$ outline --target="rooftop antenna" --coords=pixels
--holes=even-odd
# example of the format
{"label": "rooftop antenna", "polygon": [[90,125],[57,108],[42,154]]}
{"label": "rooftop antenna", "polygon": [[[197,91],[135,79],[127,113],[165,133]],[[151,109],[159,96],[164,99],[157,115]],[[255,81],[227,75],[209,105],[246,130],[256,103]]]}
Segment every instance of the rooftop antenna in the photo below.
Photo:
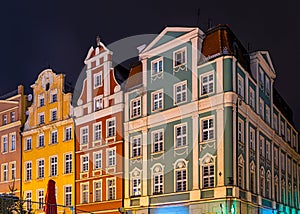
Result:
{"label": "rooftop antenna", "polygon": [[198,8],[197,11],[197,15],[196,26],[199,26],[200,12],[200,8]]}

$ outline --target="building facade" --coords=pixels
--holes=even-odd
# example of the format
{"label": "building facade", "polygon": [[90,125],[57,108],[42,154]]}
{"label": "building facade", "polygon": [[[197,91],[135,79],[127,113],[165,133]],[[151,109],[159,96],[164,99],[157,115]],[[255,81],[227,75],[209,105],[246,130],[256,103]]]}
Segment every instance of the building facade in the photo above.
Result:
{"label": "building facade", "polygon": [[24,87],[21,85],[19,85],[17,90],[14,91],[0,97],[0,135],[1,145],[0,164],[1,168],[0,183],[0,194],[9,193],[15,193],[16,196],[20,197],[20,193],[22,192],[21,185],[22,172],[21,151],[21,128],[22,128],[26,118],[25,113],[26,109],[27,97],[24,93]]}
{"label": "building facade", "polygon": [[220,25],[204,32],[197,28],[166,27],[139,55],[140,61],[131,70],[125,87],[124,136],[124,209],[129,213],[277,213],[296,213],[300,208],[299,200],[300,180],[300,160],[298,144],[298,133],[293,123],[291,110],[274,88],[276,73],[267,50],[248,53],[228,27]]}
{"label": "building facade", "polygon": [[48,181],[51,179],[56,182],[56,198],[58,213],[72,213],[72,208],[75,204],[75,198],[74,193],[75,185],[74,151],[74,125],[72,115],[72,108],[71,104],[72,94],[66,91],[65,78],[64,74],[56,74],[50,69],[46,69],[39,74],[38,78],[32,86],[33,92],[33,100],[32,104],[28,109],[28,118],[24,126],[24,130],[22,134],[23,141],[22,152],[23,171],[22,190],[24,194],[23,198],[29,201],[25,205],[26,209],[31,209],[36,213],[43,212]]}
{"label": "building facade", "polygon": [[76,213],[119,213],[118,209],[122,207],[123,189],[123,184],[122,180],[123,172],[123,110],[124,106],[123,99],[123,93],[119,84],[116,79],[114,69],[112,66],[112,53],[98,38],[96,47],[91,47],[85,60],[86,68],[85,78],[83,78],[81,93],[77,101],[77,105],[74,109],[75,122],[76,126],[76,209]]}

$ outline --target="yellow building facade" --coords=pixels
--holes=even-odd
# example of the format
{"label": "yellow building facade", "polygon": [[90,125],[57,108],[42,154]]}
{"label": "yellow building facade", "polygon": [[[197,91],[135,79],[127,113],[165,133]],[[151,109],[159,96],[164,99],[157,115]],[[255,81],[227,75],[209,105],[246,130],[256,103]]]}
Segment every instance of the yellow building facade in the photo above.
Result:
{"label": "yellow building facade", "polygon": [[25,209],[32,209],[35,213],[39,213],[43,212],[48,181],[51,179],[56,182],[56,200],[58,213],[71,213],[74,205],[74,181],[74,135],[73,133],[74,125],[72,117],[72,108],[71,104],[72,94],[65,91],[65,75],[61,74],[56,74],[50,69],[46,69],[40,73],[36,82],[32,85],[33,93],[32,105],[28,109],[28,117],[22,135],[22,161],[23,165],[22,180],[23,199],[33,201],[25,204]]}

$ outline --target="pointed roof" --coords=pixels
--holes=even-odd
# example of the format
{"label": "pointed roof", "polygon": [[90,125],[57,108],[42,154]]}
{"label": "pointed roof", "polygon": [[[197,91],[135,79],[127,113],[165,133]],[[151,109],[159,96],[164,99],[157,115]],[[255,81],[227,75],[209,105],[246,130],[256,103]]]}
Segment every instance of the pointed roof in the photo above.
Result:
{"label": "pointed roof", "polygon": [[106,51],[110,51],[103,43],[99,41],[99,44],[94,48],[95,47],[91,46],[86,57],[84,61],[85,63],[90,59],[99,54]]}

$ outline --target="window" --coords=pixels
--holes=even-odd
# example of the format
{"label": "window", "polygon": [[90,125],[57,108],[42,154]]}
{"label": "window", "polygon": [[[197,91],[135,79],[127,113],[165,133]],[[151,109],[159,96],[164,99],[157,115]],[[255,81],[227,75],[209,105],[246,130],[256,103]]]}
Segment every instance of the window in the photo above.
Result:
{"label": "window", "polygon": [[238,94],[242,97],[244,97],[244,80],[238,73]]}
{"label": "window", "polygon": [[57,111],[58,110],[54,109],[50,111],[51,113],[51,121],[53,121],[57,120]]}
{"label": "window", "polygon": [[157,111],[163,109],[163,91],[158,91],[154,92],[150,95],[152,95],[152,111]]}
{"label": "window", "polygon": [[81,145],[86,144],[88,143],[88,138],[89,136],[88,131],[88,127],[84,127],[80,129],[81,133],[81,140],[80,144],[83,144]]}
{"label": "window", "polygon": [[242,143],[244,143],[244,120],[243,122],[240,118],[238,121],[238,141]]}
{"label": "window", "polygon": [[97,123],[95,124],[94,125],[94,141],[98,141],[102,139],[102,125],[101,123]]}
{"label": "window", "polygon": [[29,162],[25,162],[25,177],[26,181],[28,181],[32,180],[32,162],[31,161]]}
{"label": "window", "polygon": [[201,76],[201,95],[206,95],[214,92],[214,74],[212,73],[208,73],[210,74],[205,74]]}
{"label": "window", "polygon": [[131,118],[133,118],[141,116],[141,97],[138,97],[138,98],[131,100],[130,105],[131,103],[131,108],[130,106],[131,112]]}
{"label": "window", "polygon": [[115,118],[110,118],[112,119],[109,119],[106,121],[107,125],[107,137],[114,137],[116,134],[116,127]]}
{"label": "window", "polygon": [[255,94],[254,90],[250,87],[249,94],[249,104],[254,110],[255,108]]}
{"label": "window", "polygon": [[70,152],[69,154],[65,154],[65,166],[64,171],[65,169],[65,174],[68,174],[72,172],[72,155]]}
{"label": "window", "polygon": [[259,145],[260,143],[259,147],[260,149],[259,153],[262,157],[263,156],[265,155],[264,146],[265,146],[264,143],[265,145],[264,138],[261,136],[260,135],[259,142],[260,140]]}
{"label": "window", "polygon": [[94,100],[94,111],[97,111],[103,109],[103,101],[102,96],[97,96],[99,97],[95,97]]}
{"label": "window", "polygon": [[174,92],[174,104],[177,104],[182,103],[187,101],[187,85],[186,81],[175,85],[174,90],[175,94]]}
{"label": "window", "polygon": [[3,125],[6,125],[7,123],[7,115],[3,115]]}
{"label": "window", "polygon": [[115,148],[111,148],[107,149],[107,155],[108,159],[107,164],[108,167],[115,166],[116,164],[116,148],[114,147]]}
{"label": "window", "polygon": [[137,196],[141,195],[141,179],[139,178],[133,178],[132,181],[132,190],[133,196]]}
{"label": "window", "polygon": [[2,164],[1,169],[2,167],[2,181],[8,181],[8,164],[6,163],[7,164]]}
{"label": "window", "polygon": [[97,202],[102,201],[102,181],[100,180],[96,181],[94,181],[94,195],[93,193],[94,197],[94,202]]}
{"label": "window", "polygon": [[268,105],[267,104],[265,109],[266,117],[266,121],[269,125],[270,123],[270,109]]}
{"label": "window", "polygon": [[259,85],[262,90],[264,87],[264,72],[260,67],[259,74]]}
{"label": "window", "polygon": [[269,160],[270,162],[271,158],[271,145],[269,141],[266,141],[266,156],[267,160]]}
{"label": "window", "polygon": [[94,169],[96,170],[102,168],[102,151],[97,151],[99,152],[94,152]]}
{"label": "window", "polygon": [[261,196],[265,196],[265,176],[264,169],[265,168],[261,167],[260,174],[260,194]]}
{"label": "window", "polygon": [[107,198],[108,200],[112,200],[116,199],[116,183],[115,178],[111,179],[107,179]]}
{"label": "window", "polygon": [[66,186],[64,186],[64,205],[67,206],[71,206],[72,204],[72,186],[70,185]]}
{"label": "window", "polygon": [[174,67],[182,65],[186,63],[186,53],[185,49],[181,49],[181,50],[176,51],[173,56],[174,58],[174,63],[173,61]]}
{"label": "window", "polygon": [[291,133],[290,128],[287,128],[287,142],[290,143],[291,141]]}
{"label": "window", "polygon": [[250,164],[250,190],[252,193],[256,193],[256,178],[255,169],[255,165],[252,161]]}
{"label": "window", "polygon": [[255,135],[255,130],[254,129],[250,127],[249,137],[250,139],[249,138],[250,146],[250,150],[251,148],[254,152],[256,150]]}
{"label": "window", "polygon": [[11,173],[11,180],[14,180],[16,177],[16,164],[17,163],[14,162],[10,163]]}
{"label": "window", "polygon": [[202,167],[203,179],[203,188],[209,188],[214,187],[214,165],[212,164],[208,165],[206,165]]}
{"label": "window", "polygon": [[203,119],[201,125],[202,123],[202,141],[206,141],[214,139],[214,119],[212,118],[208,118],[210,119]]}
{"label": "window", "polygon": [[274,159],[274,163],[275,167],[278,167],[279,161],[278,153],[278,149],[275,145],[274,148],[274,152],[273,153]]}
{"label": "window", "polygon": [[281,136],[285,136],[285,125],[284,121],[281,121]]}
{"label": "window", "polygon": [[162,58],[159,58],[159,59],[152,62],[152,67],[151,71],[153,72],[151,72],[152,76],[154,76],[163,72],[163,62]]}
{"label": "window", "polygon": [[264,120],[264,100],[263,102],[262,98],[260,98],[259,105],[259,113]]}
{"label": "window", "polygon": [[296,145],[296,135],[294,133],[292,136],[292,145],[295,149]]}
{"label": "window", "polygon": [[266,86],[266,94],[269,98],[270,96],[270,79],[266,76],[265,82]]}
{"label": "window", "polygon": [[25,150],[31,150],[32,148],[32,139],[33,138],[30,137],[26,138],[26,141]]}
{"label": "window", "polygon": [[276,176],[274,180],[275,180],[274,183],[274,187],[275,201],[278,202],[279,202],[279,186],[278,177]]}
{"label": "window", "polygon": [[88,203],[89,201],[89,187],[88,183],[83,183],[85,184],[81,184],[81,203]]}
{"label": "window", "polygon": [[56,144],[58,141],[57,142],[58,138],[58,132],[56,131],[52,131],[51,134],[51,144]]}
{"label": "window", "polygon": [[275,114],[273,114],[273,126],[276,132],[278,132],[278,116]]}
{"label": "window", "polygon": [[40,125],[45,123],[44,117],[44,113],[40,113],[39,116],[39,123]]}
{"label": "window", "polygon": [[15,112],[11,112],[11,122],[14,122],[15,120]]}
{"label": "window", "polygon": [[72,136],[72,127],[68,127],[66,128],[65,129],[65,141],[70,140],[71,140]]}
{"label": "window", "polygon": [[163,134],[163,130],[158,130],[160,131],[156,131],[152,132],[152,141],[153,153],[158,152],[164,151],[163,150],[163,142],[164,138]]}
{"label": "window", "polygon": [[89,159],[88,155],[82,155],[81,158],[81,172],[87,172],[89,169]]}
{"label": "window", "polygon": [[11,134],[11,146],[10,150],[13,151],[17,150],[16,149],[16,134]]}
{"label": "window", "polygon": [[176,148],[182,147],[187,145],[187,124],[183,124],[175,126],[175,142],[176,142],[175,144]]}
{"label": "window", "polygon": [[57,176],[58,174],[58,160],[57,156],[52,156],[54,157],[50,157],[50,176]]}
{"label": "window", "polygon": [[39,107],[41,107],[45,105],[44,100],[44,95],[39,95]]}
{"label": "window", "polygon": [[57,93],[52,93],[51,96],[51,103],[57,102]]}
{"label": "window", "polygon": [[2,139],[2,153],[4,153],[8,152],[8,141],[7,136],[3,136]]}
{"label": "window", "polygon": [[43,147],[44,145],[44,134],[40,134],[42,135],[39,135],[38,142],[38,147]]}
{"label": "window", "polygon": [[95,74],[94,75],[94,88],[96,88],[100,86],[102,86],[102,72],[100,72]]}
{"label": "window", "polygon": [[266,197],[270,199],[271,197],[271,174],[269,170],[267,172],[266,186],[265,190],[266,189],[265,193],[266,191]]}
{"label": "window", "polygon": [[44,159],[41,159],[37,161],[38,167],[37,173],[38,171],[37,176],[39,178],[44,178]]}
{"label": "window", "polygon": [[33,209],[32,208],[32,202],[31,204],[32,198],[32,192],[30,191],[26,191],[28,192],[25,192],[26,205],[26,209],[29,210]]}
{"label": "window", "polygon": [[134,138],[133,136],[131,140],[132,144],[132,157],[137,157],[141,156],[141,136],[135,136]]}
{"label": "window", "polygon": [[238,168],[238,185],[242,190],[244,187],[244,167],[243,165],[239,163]]}
{"label": "window", "polygon": [[280,161],[281,165],[281,169],[284,171],[285,171],[285,167],[286,163],[285,154],[283,153],[281,153],[281,160]]}
{"label": "window", "polygon": [[178,162],[175,166],[175,176],[176,182],[175,180],[176,186],[176,192],[186,191],[187,189],[187,172],[186,165],[185,161],[178,161]]}
{"label": "window", "polygon": [[164,179],[163,174],[163,167],[160,165],[155,165],[157,166],[153,167],[153,172],[152,170],[153,178],[152,176],[153,180],[153,194],[162,194],[163,192]]}

